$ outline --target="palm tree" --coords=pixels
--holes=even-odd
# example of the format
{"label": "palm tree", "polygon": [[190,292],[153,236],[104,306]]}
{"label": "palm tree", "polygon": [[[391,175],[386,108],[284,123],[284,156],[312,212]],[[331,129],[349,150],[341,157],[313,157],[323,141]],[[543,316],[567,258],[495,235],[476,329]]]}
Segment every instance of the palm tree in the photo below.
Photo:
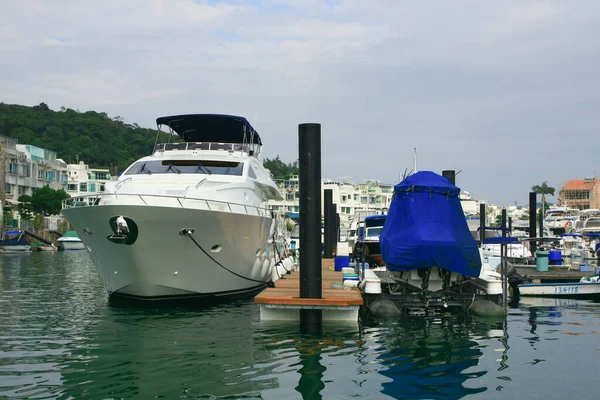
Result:
{"label": "palm tree", "polygon": [[540,185],[536,185],[532,187],[532,191],[542,195],[542,207],[541,218],[544,218],[545,196],[548,195],[554,196],[555,192],[555,188],[548,186],[546,181],[545,181]]}

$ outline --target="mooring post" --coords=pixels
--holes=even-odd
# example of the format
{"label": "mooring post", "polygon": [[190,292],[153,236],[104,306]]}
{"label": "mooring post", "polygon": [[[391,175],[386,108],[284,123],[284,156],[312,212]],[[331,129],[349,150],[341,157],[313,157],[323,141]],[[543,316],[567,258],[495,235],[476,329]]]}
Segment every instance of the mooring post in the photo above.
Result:
{"label": "mooring post", "polygon": [[[507,268],[508,270],[507,261],[508,245],[504,242],[501,247],[501,258],[502,256],[501,265],[502,289],[502,305],[505,311],[507,310],[508,302],[508,295]],[[502,237],[507,237],[507,211],[503,207],[501,215],[501,221]]]}
{"label": "mooring post", "polygon": [[[537,192],[530,192],[529,195],[529,235],[530,239],[536,239],[536,222],[537,200]],[[537,244],[535,240],[530,240],[530,248],[533,256],[534,256],[537,248]]]}
{"label": "mooring post", "polygon": [[485,234],[486,214],[486,207],[485,203],[481,202],[480,205],[479,217],[480,219],[479,235],[480,241],[480,247],[482,246],[485,238]]}
{"label": "mooring post", "polygon": [[340,228],[341,224],[340,217],[339,213],[337,211],[337,207],[336,205],[336,210],[334,214],[335,214],[336,220],[336,237],[335,244],[337,247],[337,242],[341,241],[340,240]]}
{"label": "mooring post", "polygon": [[324,235],[323,233],[324,247],[323,258],[329,259],[333,257],[332,251],[333,247],[332,243],[332,239],[334,227],[332,203],[333,201],[333,189],[324,189],[324,203],[323,207],[324,219]]}
{"label": "mooring post", "polygon": [[512,217],[508,217],[508,231],[512,233]]}
{"label": "mooring post", "polygon": [[[539,238],[544,237],[544,216],[541,210],[544,210],[544,205],[542,205],[542,207],[540,211],[539,226]],[[566,230],[565,228],[565,233],[567,233]]]}
{"label": "mooring post", "polygon": [[443,170],[442,172],[442,176],[446,178],[454,185],[456,184],[455,181],[455,177],[456,175],[455,170]]}
{"label": "mooring post", "polygon": [[[300,241],[302,245],[302,255],[300,259],[300,298],[322,298],[321,239],[321,125],[315,123],[299,124],[299,175],[300,197]],[[320,325],[322,321],[322,310],[308,309],[300,309],[300,325]]]}
{"label": "mooring post", "polygon": [[337,205],[336,203],[332,203],[331,207],[332,223],[333,228],[331,232],[332,255],[335,254],[337,255],[337,251],[338,233],[339,229],[338,220],[339,217],[337,211]]}

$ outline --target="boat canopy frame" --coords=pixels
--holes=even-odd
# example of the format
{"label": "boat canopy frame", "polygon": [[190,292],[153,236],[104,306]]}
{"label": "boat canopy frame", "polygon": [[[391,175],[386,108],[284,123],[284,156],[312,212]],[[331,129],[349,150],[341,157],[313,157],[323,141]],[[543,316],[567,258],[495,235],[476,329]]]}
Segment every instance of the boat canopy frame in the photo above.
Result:
{"label": "boat canopy frame", "polygon": [[237,149],[248,152],[248,154],[258,156],[262,145],[261,139],[258,133],[244,117],[238,116],[219,114],[186,114],[182,115],[177,115],[160,117],[156,120],[158,132],[155,143],[154,149],[157,149],[158,139],[163,125],[169,128],[169,145],[172,136],[177,135],[185,142],[190,143],[241,144]]}

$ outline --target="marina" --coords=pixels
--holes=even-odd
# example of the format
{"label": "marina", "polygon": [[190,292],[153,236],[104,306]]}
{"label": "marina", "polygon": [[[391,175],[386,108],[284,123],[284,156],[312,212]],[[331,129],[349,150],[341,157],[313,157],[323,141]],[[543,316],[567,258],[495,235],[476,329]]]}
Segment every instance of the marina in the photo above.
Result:
{"label": "marina", "polygon": [[[531,393],[543,397],[571,396],[581,398],[589,397],[589,366],[595,365],[599,348],[597,341],[599,303],[589,300],[541,298],[524,298],[510,304],[506,318],[489,320],[465,316],[409,317],[361,322],[358,326],[346,324],[324,324],[321,334],[302,334],[297,323],[261,321],[259,306],[250,299],[219,303],[133,304],[110,300],[92,261],[86,251],[0,255],[0,360],[0,398],[172,398],[233,397],[270,399],[303,398],[461,398],[495,399],[507,396],[519,398]],[[561,379],[549,379],[549,371],[560,371]]]}
{"label": "marina", "polygon": [[14,1],[2,8],[0,83],[0,400],[43,399],[317,400],[328,399],[476,400],[593,398],[600,350],[600,179],[595,139],[600,121],[600,86],[595,84],[600,7],[588,0],[574,6],[565,0],[512,2],[292,1],[141,1],[99,2],[66,0],[60,9],[51,2]]}

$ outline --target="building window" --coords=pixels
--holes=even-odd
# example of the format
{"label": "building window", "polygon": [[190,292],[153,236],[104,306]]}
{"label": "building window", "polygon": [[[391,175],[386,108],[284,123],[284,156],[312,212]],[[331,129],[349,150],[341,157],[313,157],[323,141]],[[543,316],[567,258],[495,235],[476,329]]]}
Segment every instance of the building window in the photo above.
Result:
{"label": "building window", "polygon": [[100,190],[100,192],[104,192],[105,190],[105,184],[101,183],[103,184],[100,184],[99,192]]}
{"label": "building window", "polygon": [[22,175],[26,177],[29,177],[30,175],[30,166],[28,165],[23,165],[21,166],[22,170]]}
{"label": "building window", "polygon": [[41,169],[38,169],[37,172],[37,178],[40,179],[45,179],[45,171]]}
{"label": "building window", "polygon": [[286,195],[286,199],[289,200],[294,200],[294,193],[287,193]]}
{"label": "building window", "polygon": [[7,183],[5,187],[6,191],[6,194],[13,194],[13,185],[8,183]]}
{"label": "building window", "polygon": [[95,179],[100,180],[108,180],[110,179],[110,175],[106,172],[96,172],[95,175]]}
{"label": "building window", "polygon": [[79,191],[82,192],[87,192],[87,183],[80,183],[79,186]]}
{"label": "building window", "polygon": [[61,176],[61,183],[66,184],[68,181],[68,175],[63,173]]}
{"label": "building window", "polygon": [[25,187],[20,185],[18,187],[18,195],[20,196],[25,194]]}
{"label": "building window", "polygon": [[567,200],[589,200],[590,198],[590,191],[584,190],[566,190],[568,191],[564,191],[564,198]]}
{"label": "building window", "polygon": [[45,171],[45,179],[48,181],[52,181],[54,177],[54,172],[52,171]]}
{"label": "building window", "polygon": [[68,184],[67,189],[67,191],[74,192],[78,191],[77,190],[78,185],[76,184]]}
{"label": "building window", "polygon": [[90,183],[89,186],[89,192],[96,192],[96,184],[94,183]]}

